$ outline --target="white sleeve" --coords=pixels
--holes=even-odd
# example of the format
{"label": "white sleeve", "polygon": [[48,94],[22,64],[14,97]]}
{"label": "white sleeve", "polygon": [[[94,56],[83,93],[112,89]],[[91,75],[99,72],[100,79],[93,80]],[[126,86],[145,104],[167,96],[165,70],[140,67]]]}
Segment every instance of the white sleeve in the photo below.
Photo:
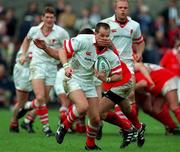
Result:
{"label": "white sleeve", "polygon": [[141,32],[139,23],[138,23],[133,35],[133,43],[137,43],[138,44],[142,42],[144,40]]}

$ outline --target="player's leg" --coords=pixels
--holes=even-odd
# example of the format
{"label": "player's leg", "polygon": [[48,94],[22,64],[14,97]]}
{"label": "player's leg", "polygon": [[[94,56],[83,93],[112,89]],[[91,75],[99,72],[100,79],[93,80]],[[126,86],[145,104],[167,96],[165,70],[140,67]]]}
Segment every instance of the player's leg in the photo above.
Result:
{"label": "player's leg", "polygon": [[71,102],[70,100],[65,93],[62,93],[58,95],[58,97],[61,107],[59,109],[60,117],[60,121],[61,123],[64,122],[65,118],[66,119],[68,112],[68,108]]}
{"label": "player's leg", "polygon": [[65,134],[66,134],[68,129],[71,127],[72,123],[78,119],[80,115],[84,115],[86,112],[88,108],[88,102],[84,93],[81,89],[76,89],[78,90],[75,90],[69,93],[69,96],[71,100],[74,104],[71,109],[70,109],[66,119],[64,121],[61,125],[57,130],[56,135],[56,140],[60,145],[63,142]]}
{"label": "player's leg", "polygon": [[161,122],[165,127],[166,132],[164,133],[167,135],[171,134],[176,135],[180,135],[180,134],[178,127],[170,114],[169,104],[165,101],[163,97],[157,97],[152,101],[153,103],[153,108],[151,113],[151,117],[152,116]]}
{"label": "player's leg", "polygon": [[168,80],[165,85],[164,85],[162,89],[162,93],[164,96],[169,105],[169,108],[172,110],[176,117],[179,123],[180,123],[180,106],[178,102],[177,87],[177,79],[175,78],[171,78],[173,79]]}
{"label": "player's leg", "polygon": [[21,124],[21,128],[25,129],[28,133],[34,133],[35,132],[33,128],[33,124],[35,120],[36,116],[36,110],[34,109],[30,111],[29,111]]}
{"label": "player's leg", "polygon": [[96,145],[95,142],[96,137],[99,127],[100,119],[98,107],[99,105],[98,98],[96,97],[90,97],[92,98],[88,98],[89,108],[87,112],[87,114],[89,118],[88,125],[87,124],[86,140],[86,144],[85,149],[88,150],[100,150],[101,148]]}
{"label": "player's leg", "polygon": [[170,92],[166,93],[165,97],[167,101],[169,104],[170,109],[172,110],[176,117],[179,123],[180,123],[180,107],[178,103],[178,101],[177,90],[171,90],[173,91],[168,91]]}
{"label": "player's leg", "polygon": [[51,88],[51,86],[45,86],[45,83],[43,79],[33,79],[32,82],[33,90],[35,94],[35,99],[31,102],[33,103],[29,103],[25,105],[25,108],[32,108],[36,110],[36,113],[39,118],[41,123],[43,126],[43,131],[45,134],[45,135],[49,137],[49,136],[53,135],[52,131],[50,129],[49,124],[48,113],[48,109],[46,105],[47,102],[49,98],[49,92]]}
{"label": "player's leg", "polygon": [[[114,114],[116,113],[111,112],[108,112],[105,116],[105,113],[111,109],[113,109],[115,104],[117,104],[112,101],[119,100],[121,100],[119,96],[116,95],[111,92],[107,92],[107,98],[105,93],[105,97],[104,97],[100,100],[99,107],[99,111],[101,118],[107,121],[111,121],[110,120],[109,116],[114,119],[113,122],[110,123],[113,124],[116,120],[116,125],[122,128],[124,132],[123,139],[123,143],[121,144],[121,148],[123,148],[127,146],[131,141],[132,136],[133,138],[133,130],[131,124],[132,123],[128,124],[127,124],[121,121],[123,120],[116,114],[116,116],[117,117],[114,117]],[[115,120],[114,118],[117,118]]]}
{"label": "player's leg", "polygon": [[131,106],[130,107],[130,112],[129,110],[127,111],[123,111],[123,112],[126,116],[133,124],[137,130],[138,131],[137,144],[140,148],[141,147],[144,145],[145,140],[144,136],[145,128],[145,124],[141,123],[138,118],[138,114],[135,100],[135,78],[133,74],[131,79],[132,81],[132,83],[133,85],[130,93],[128,97],[128,100],[125,102],[129,102]]}
{"label": "player's leg", "polygon": [[19,109],[23,107],[25,103],[28,99],[29,92],[23,91],[18,90],[16,89],[17,102],[14,107],[13,110],[13,114],[10,125],[10,131],[13,132],[19,132],[18,123],[17,115],[19,110]]}

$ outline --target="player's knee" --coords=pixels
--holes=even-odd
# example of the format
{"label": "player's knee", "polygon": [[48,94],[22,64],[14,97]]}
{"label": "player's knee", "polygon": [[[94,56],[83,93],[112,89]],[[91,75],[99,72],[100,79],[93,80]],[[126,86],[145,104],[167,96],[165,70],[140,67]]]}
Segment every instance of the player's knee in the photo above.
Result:
{"label": "player's knee", "polygon": [[91,124],[95,125],[99,125],[100,121],[100,117],[99,116],[95,116],[90,119]]}
{"label": "player's knee", "polygon": [[106,117],[106,113],[102,113],[100,116],[101,120],[104,120]]}
{"label": "player's knee", "polygon": [[37,95],[36,98],[37,101],[40,105],[45,103],[45,97],[42,95]]}
{"label": "player's knee", "polygon": [[83,104],[85,105],[78,106],[77,109],[79,113],[79,114],[83,114],[86,113],[89,107],[89,105],[87,104]]}

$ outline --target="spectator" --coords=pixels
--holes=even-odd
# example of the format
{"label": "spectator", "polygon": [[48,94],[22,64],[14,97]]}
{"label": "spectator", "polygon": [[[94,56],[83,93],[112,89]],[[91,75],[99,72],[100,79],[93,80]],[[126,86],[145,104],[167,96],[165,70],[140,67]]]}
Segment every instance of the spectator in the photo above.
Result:
{"label": "spectator", "polygon": [[159,64],[161,54],[160,54],[159,50],[155,45],[155,43],[153,37],[148,36],[146,39],[146,45],[143,55],[143,62],[148,63]]}
{"label": "spectator", "polygon": [[15,90],[13,82],[8,79],[5,71],[6,68],[4,64],[0,63],[0,104],[6,107],[9,107],[15,100]]}
{"label": "spectator", "polygon": [[4,16],[5,20],[7,29],[7,34],[10,38],[14,38],[16,30],[17,22],[17,18],[15,16],[15,12],[13,8],[7,8],[5,12],[5,18]]}
{"label": "spectator", "polygon": [[83,8],[81,11],[81,17],[77,19],[75,25],[75,29],[78,31],[85,28],[92,28],[93,27],[93,23],[90,21],[89,17],[90,13],[88,9],[87,8]]}
{"label": "spectator", "polygon": [[138,17],[138,21],[140,25],[141,29],[142,32],[144,36],[152,35],[152,30],[153,20],[151,16],[149,11],[149,7],[145,6],[147,5],[142,5],[140,8],[140,12]]}
{"label": "spectator", "polygon": [[68,3],[65,7],[65,11],[58,16],[58,22],[57,24],[63,27],[68,31],[71,36],[75,35],[74,34],[74,26],[76,19],[76,17],[74,13],[73,14],[72,6],[69,4]]}
{"label": "spectator", "polygon": [[19,39],[20,42],[22,42],[27,33],[33,24],[35,16],[39,15],[40,14],[38,9],[38,5],[37,2],[33,1],[32,1],[28,4],[28,7],[24,14],[24,18],[20,26]]}
{"label": "spectator", "polygon": [[56,16],[59,17],[57,16],[61,15],[61,12],[62,14],[65,10],[65,4],[64,0],[57,0],[56,7],[55,5]]}
{"label": "spectator", "polygon": [[[7,63],[8,63],[7,69],[8,68],[9,70],[12,64],[12,60],[15,49],[15,46],[13,42],[11,41],[9,36],[6,35],[2,37],[1,42],[1,51],[0,53],[3,60]],[[8,74],[10,74],[9,72],[11,72],[7,70],[8,72]]]}
{"label": "spectator", "polygon": [[100,10],[99,5],[96,4],[92,6],[90,15],[89,19],[90,17],[90,21],[94,27],[95,27],[95,26],[102,18],[100,12]]}
{"label": "spectator", "polygon": [[169,0],[168,6],[161,11],[160,14],[164,17],[166,28],[167,29],[168,29],[170,24],[169,25],[169,21],[172,19],[175,19],[175,21],[178,17],[178,11],[180,11],[180,8],[179,8],[176,0]]}

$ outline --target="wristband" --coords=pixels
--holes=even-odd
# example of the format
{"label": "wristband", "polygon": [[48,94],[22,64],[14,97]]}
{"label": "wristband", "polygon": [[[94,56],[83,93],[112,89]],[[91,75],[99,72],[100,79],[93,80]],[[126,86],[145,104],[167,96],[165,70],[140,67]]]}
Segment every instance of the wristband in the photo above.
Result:
{"label": "wristband", "polygon": [[64,63],[63,66],[64,70],[65,69],[69,67],[70,67],[69,63]]}
{"label": "wristband", "polygon": [[111,82],[111,78],[109,77],[107,77],[106,80],[107,83]]}

